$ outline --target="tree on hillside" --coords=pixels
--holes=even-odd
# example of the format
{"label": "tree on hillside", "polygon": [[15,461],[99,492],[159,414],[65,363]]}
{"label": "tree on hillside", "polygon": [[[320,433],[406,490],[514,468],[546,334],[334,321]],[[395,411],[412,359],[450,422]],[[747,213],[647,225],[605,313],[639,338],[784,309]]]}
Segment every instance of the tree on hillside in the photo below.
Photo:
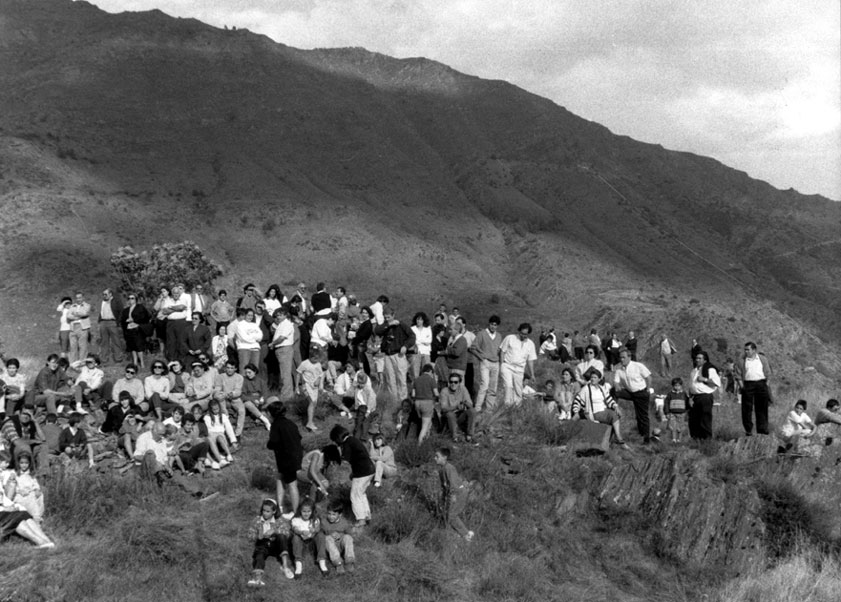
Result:
{"label": "tree on hillside", "polygon": [[162,286],[170,287],[176,283],[184,283],[188,289],[200,283],[210,288],[214,280],[223,274],[221,267],[209,259],[197,244],[190,240],[177,243],[166,243],[154,246],[150,249],[137,252],[130,246],[121,247],[111,255],[110,263],[119,281],[122,290],[140,293],[147,299],[156,299]]}

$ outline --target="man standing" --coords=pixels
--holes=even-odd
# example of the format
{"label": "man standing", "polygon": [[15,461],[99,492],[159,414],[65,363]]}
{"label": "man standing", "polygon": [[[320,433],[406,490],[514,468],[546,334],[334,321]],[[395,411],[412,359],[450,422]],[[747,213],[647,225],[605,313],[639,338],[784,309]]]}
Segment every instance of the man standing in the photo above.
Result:
{"label": "man standing", "polygon": [[659,440],[657,436],[650,436],[650,426],[649,413],[650,397],[653,393],[651,372],[644,364],[631,360],[631,351],[626,348],[621,348],[619,352],[620,365],[616,369],[613,377],[614,397],[618,399],[626,399],[632,401],[635,412],[638,431],[643,438],[643,443],[648,444],[651,439]]}
{"label": "man standing", "polygon": [[119,299],[115,297],[110,289],[105,289],[102,294],[102,299],[99,317],[100,355],[102,364],[108,363],[107,358],[110,352],[112,362],[117,363],[122,362],[121,330],[118,323],[118,319],[122,314],[123,306]]}
{"label": "man standing", "polygon": [[[378,336],[382,336],[382,350],[385,355],[384,375],[390,402],[398,406],[408,397],[407,377],[409,366],[407,351],[415,345],[415,336],[411,328],[395,318],[395,311],[390,306],[386,306],[383,314],[384,322],[374,328],[374,333]],[[386,402],[381,413],[385,421],[391,422],[392,418]]]}
{"label": "man standing", "polygon": [[191,306],[191,310],[193,313],[198,312],[202,315],[202,322],[206,324],[210,313],[211,304],[209,298],[203,291],[203,285],[198,284],[193,287],[192,293],[190,294]]}
{"label": "man standing", "polygon": [[479,362],[479,386],[475,403],[475,412],[481,412],[486,401],[489,410],[493,410],[497,403],[497,388],[499,377],[499,352],[502,336],[497,332],[501,319],[496,315],[492,315],[489,319],[488,326],[477,335],[469,351]]}
{"label": "man standing", "polygon": [[179,359],[183,360],[188,354],[187,336],[191,325],[191,313],[190,296],[185,292],[183,284],[177,284],[172,287],[172,304],[166,309],[167,315],[166,347],[168,360]]}
{"label": "man standing", "polygon": [[661,335],[659,350],[661,365],[660,375],[663,377],[671,377],[672,359],[672,355],[676,353],[676,350],[665,333]]}
{"label": "man standing", "polygon": [[311,301],[311,305],[314,315],[320,318],[324,317],[330,314],[332,310],[332,299],[323,282],[318,282],[316,288],[317,288],[316,292],[312,295]]}
{"label": "man standing", "polygon": [[274,312],[274,328],[273,337],[269,345],[270,349],[274,350],[278,363],[279,377],[281,390],[280,399],[285,402],[293,398],[294,394],[293,376],[294,336],[294,327],[287,308],[285,305]]}
{"label": "man standing", "polygon": [[745,354],[736,365],[736,379],[741,389],[741,409],[743,426],[747,436],[751,436],[753,429],[753,414],[755,410],[757,434],[769,434],[768,415],[768,409],[772,399],[768,381],[772,375],[769,363],[765,355],[757,352],[757,348],[755,342],[746,342],[744,349]]}
{"label": "man standing", "polygon": [[351,316],[347,315],[349,303],[345,287],[340,286],[336,288],[335,297],[336,301],[335,306],[335,310],[338,315],[338,319],[341,320]]}
{"label": "man standing", "polygon": [[327,345],[334,341],[333,331],[337,316],[335,313],[328,313],[320,316],[315,322],[312,329],[310,341],[312,345],[317,345],[322,351],[326,351]]}
{"label": "man standing", "polygon": [[85,301],[82,291],[75,294],[75,302],[68,308],[67,317],[67,321],[70,327],[69,338],[69,342],[70,346],[68,359],[71,364],[84,358],[87,356],[91,325],[90,321],[91,305]]}
{"label": "man standing", "polygon": [[469,353],[469,349],[473,344],[477,335],[469,330],[466,320],[463,316],[459,316],[456,321],[461,325],[461,329],[462,335],[466,342],[468,350],[466,370],[463,381],[464,385],[472,397],[475,391],[474,386],[475,369],[474,360],[474,355]]}
{"label": "man standing", "polygon": [[508,406],[518,405],[522,402],[523,378],[527,371],[529,376],[534,381],[534,362],[537,358],[535,346],[533,342],[529,337],[533,330],[529,323],[523,323],[519,325],[517,334],[512,334],[505,337],[500,346],[500,354],[501,364],[500,369],[503,385],[503,401]]}

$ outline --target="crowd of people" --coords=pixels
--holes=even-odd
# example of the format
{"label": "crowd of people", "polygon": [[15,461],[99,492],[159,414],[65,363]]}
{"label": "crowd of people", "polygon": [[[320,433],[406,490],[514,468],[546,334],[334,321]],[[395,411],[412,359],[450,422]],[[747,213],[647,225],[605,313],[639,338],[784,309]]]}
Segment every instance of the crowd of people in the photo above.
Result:
{"label": "crowd of people", "polygon": [[[680,443],[686,430],[692,439],[712,438],[715,399],[740,402],[745,435],[769,433],[771,363],[752,342],[745,343],[744,356],[718,369],[695,340],[691,350],[693,367],[686,380],[673,376],[675,347],[664,333],[656,344],[661,377],[670,379],[670,386],[657,394],[651,370],[636,357],[640,346],[633,331],[622,341],[612,332],[603,341],[594,328],[587,336],[543,330],[535,344],[530,323],[520,323],[513,334],[501,335],[501,318],[492,314],[482,328],[472,329],[457,308],[415,313],[406,321],[382,294],[366,306],[340,286],[330,293],[322,282],[311,296],[303,282],[287,296],[274,284],[263,292],[250,283],[232,304],[225,289],[210,298],[201,285],[163,287],[150,308],[135,294],[127,294],[127,304],[107,288],[96,312],[81,291],[59,303],[59,347],[31,382],[21,373],[18,359],[4,360],[0,406],[4,412],[0,440],[0,466],[7,457],[0,502],[7,511],[0,521],[2,535],[16,531],[44,548],[53,545],[39,527],[44,508],[32,502],[41,493],[36,478],[49,474],[51,465],[81,462],[93,467],[104,454],[126,459],[123,468],[162,484],[171,482],[202,499],[201,480],[185,478],[190,474],[221,470],[233,462],[248,424],[268,430],[268,447],[274,454],[278,473],[275,499],[263,499],[251,533],[254,544],[252,585],[260,586],[267,556],[277,556],[288,578],[302,575],[304,553],[311,551],[321,571],[328,573],[328,557],[337,574],[354,570],[353,536],[372,518],[365,490],[395,475],[398,469],[388,439],[423,441],[437,431],[456,443],[477,444],[484,418],[499,408],[518,406],[527,397],[557,421],[588,420],[609,426],[614,445],[629,450],[622,428],[620,399],[633,409],[637,432],[643,445],[659,440],[665,423],[673,443]],[[475,536],[461,520],[468,486],[450,461],[451,447],[436,451],[446,522],[468,542]],[[304,452],[300,428],[286,413],[298,399],[306,406],[303,428],[311,433],[325,427],[314,411],[322,403],[333,409],[339,421],[330,430],[330,445]],[[329,485],[324,470],[345,461],[350,466],[352,524],[343,518],[343,508],[330,498],[323,520],[314,502],[326,499]],[[814,430],[800,401],[781,431],[789,446]],[[535,366],[540,356],[556,365],[561,377],[537,383]],[[841,423],[838,402],[832,399],[818,420]],[[107,379],[103,365],[122,365],[120,377]],[[306,484],[309,493],[303,500],[297,484]],[[96,337],[98,353],[90,351]],[[90,332],[97,323],[98,338]]]}

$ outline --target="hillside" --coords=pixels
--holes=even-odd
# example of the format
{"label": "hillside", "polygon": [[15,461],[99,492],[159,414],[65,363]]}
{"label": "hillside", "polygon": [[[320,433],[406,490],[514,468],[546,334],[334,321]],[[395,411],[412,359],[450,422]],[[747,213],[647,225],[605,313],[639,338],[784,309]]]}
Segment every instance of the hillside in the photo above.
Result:
{"label": "hillside", "polygon": [[[804,366],[815,366],[826,383],[837,377],[841,325],[836,283],[841,275],[841,204],[776,189],[710,159],[636,142],[505,82],[478,79],[425,59],[394,59],[357,48],[300,51],[244,31],[222,31],[190,19],[173,19],[158,11],[109,15],[84,2],[0,0],[0,197],[3,203],[0,317],[7,346],[46,337],[53,326],[52,299],[77,287],[93,291],[109,281],[108,254],[119,244],[147,245],[189,236],[227,267],[225,285],[306,279],[345,283],[366,298],[385,291],[407,312],[443,299],[469,309],[478,322],[491,309],[564,328],[637,328],[649,349],[661,329],[669,329],[685,348],[693,335],[706,342],[759,338],[797,381]],[[39,304],[19,303],[33,293]]]}

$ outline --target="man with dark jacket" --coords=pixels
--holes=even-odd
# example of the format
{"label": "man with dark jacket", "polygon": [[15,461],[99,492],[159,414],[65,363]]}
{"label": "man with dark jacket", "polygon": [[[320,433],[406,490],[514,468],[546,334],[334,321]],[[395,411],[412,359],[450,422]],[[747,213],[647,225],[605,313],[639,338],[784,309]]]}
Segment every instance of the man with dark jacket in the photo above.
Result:
{"label": "man with dark jacket", "polygon": [[390,306],[386,306],[384,313],[384,322],[374,328],[374,333],[382,338],[382,344],[381,349],[385,355],[384,376],[388,393],[388,399],[382,411],[383,419],[391,422],[391,413],[386,409],[389,401],[396,407],[408,396],[407,378],[409,363],[407,356],[408,351],[415,345],[415,336],[410,327],[395,318],[394,309]]}
{"label": "man with dark jacket", "polygon": [[367,448],[359,439],[352,437],[342,425],[335,425],[330,433],[330,440],[340,448],[342,459],[350,464],[351,470],[351,483],[350,498],[352,510],[356,520],[356,526],[363,526],[370,521],[371,513],[366,491],[374,477],[375,468]]}
{"label": "man with dark jacket", "polygon": [[323,317],[330,314],[332,310],[332,299],[330,294],[326,289],[326,285],[322,282],[317,283],[317,291],[312,295],[311,302],[312,310],[315,316]]}
{"label": "man with dark jacket", "polygon": [[267,448],[274,452],[278,474],[276,486],[278,506],[283,512],[283,503],[285,492],[289,494],[292,514],[296,511],[299,503],[299,493],[297,485],[297,471],[301,469],[303,454],[300,432],[295,424],[286,417],[286,406],[276,397],[270,397],[266,400],[268,404],[268,411],[272,418]]}

